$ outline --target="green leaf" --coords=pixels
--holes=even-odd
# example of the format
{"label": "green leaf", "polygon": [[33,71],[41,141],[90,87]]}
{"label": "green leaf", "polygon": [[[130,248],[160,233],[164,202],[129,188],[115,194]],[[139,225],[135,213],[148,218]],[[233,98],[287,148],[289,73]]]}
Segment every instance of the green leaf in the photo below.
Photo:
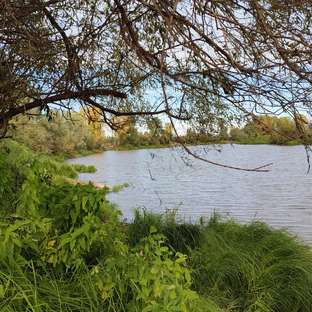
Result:
{"label": "green leaf", "polygon": [[86,204],[88,200],[88,196],[84,196],[82,199],[82,209],[87,212],[88,212],[88,209],[86,208]]}
{"label": "green leaf", "polygon": [[170,292],[170,297],[171,299],[175,299],[177,296],[175,290],[174,290]]}
{"label": "green leaf", "polygon": [[176,263],[180,263],[185,261],[187,258],[188,257],[182,257],[178,259],[177,258]]}
{"label": "green leaf", "polygon": [[79,243],[82,248],[82,249],[86,250],[86,242],[84,237],[82,236],[80,236],[78,240]]}
{"label": "green leaf", "polygon": [[120,254],[117,254],[116,257],[117,263],[121,266],[123,267],[125,265],[125,261],[124,257]]}
{"label": "green leaf", "polygon": [[191,281],[191,277],[189,272],[187,269],[185,272],[185,277],[187,282],[190,282]]}
{"label": "green leaf", "polygon": [[59,244],[58,249],[61,249],[63,246],[71,241],[71,237],[67,237],[67,238],[62,239],[61,243]]}
{"label": "green leaf", "polygon": [[140,284],[146,286],[147,284],[147,279],[146,279],[143,277],[139,279]]}
{"label": "green leaf", "polygon": [[157,232],[157,230],[155,226],[153,224],[150,229],[150,232],[151,234]]}
{"label": "green leaf", "polygon": [[106,267],[108,271],[109,270],[115,266],[116,262],[117,261],[113,258],[110,258],[106,260],[106,265],[107,263]]}
{"label": "green leaf", "polygon": [[106,291],[114,287],[115,285],[115,283],[109,283],[111,284],[107,284],[104,288],[105,292]]}
{"label": "green leaf", "polygon": [[17,237],[13,237],[15,236],[11,235],[12,240],[14,243],[16,245],[20,247],[22,247],[22,245],[20,239]]}
{"label": "green leaf", "polygon": [[156,274],[159,272],[160,268],[160,266],[153,266],[151,270],[151,273]]}
{"label": "green leaf", "polygon": [[0,298],[3,299],[5,295],[4,290],[4,288],[2,284],[0,284]]}

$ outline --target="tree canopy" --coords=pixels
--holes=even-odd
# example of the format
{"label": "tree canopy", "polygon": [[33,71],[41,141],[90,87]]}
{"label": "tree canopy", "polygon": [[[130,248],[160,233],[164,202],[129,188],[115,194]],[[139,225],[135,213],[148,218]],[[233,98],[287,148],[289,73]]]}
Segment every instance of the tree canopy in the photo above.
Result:
{"label": "tree canopy", "polygon": [[[312,48],[311,21],[311,2],[302,0],[295,1],[275,0],[271,1],[245,0],[203,1],[191,0],[1,0],[0,5],[0,116],[1,134],[4,138],[11,118],[37,107],[49,111],[50,106],[57,106],[61,109],[70,109],[80,104],[85,108],[102,115],[105,122],[113,129],[119,128],[114,121],[119,116],[146,116],[166,114],[174,126],[175,121],[191,123],[199,128],[209,128],[234,118],[238,120],[253,118],[260,114],[286,114],[294,118],[298,131],[304,133],[301,120],[296,120],[301,113],[311,117]],[[156,95],[151,101],[150,94]]]}

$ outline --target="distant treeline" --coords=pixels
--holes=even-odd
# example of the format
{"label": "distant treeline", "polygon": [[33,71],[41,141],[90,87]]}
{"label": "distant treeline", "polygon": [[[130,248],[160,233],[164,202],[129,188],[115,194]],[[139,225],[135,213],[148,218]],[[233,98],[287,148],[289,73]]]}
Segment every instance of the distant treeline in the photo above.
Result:
{"label": "distant treeline", "polygon": [[312,126],[304,115],[299,115],[296,122],[289,117],[265,116],[257,116],[257,119],[246,124],[242,127],[236,127],[223,125],[222,129],[195,129],[191,128],[187,129],[186,134],[182,135],[178,139],[174,133],[170,123],[165,124],[165,127],[162,126],[161,120],[156,119],[148,124],[148,130],[143,133],[138,131],[135,122],[132,123],[127,127],[116,133],[115,137],[106,138],[106,142],[113,143],[116,145],[125,147],[138,146],[163,145],[182,141],[184,143],[188,144],[211,143],[215,143],[223,141],[238,142],[247,142],[251,139],[265,137],[265,140],[258,141],[267,144],[285,144],[290,141],[294,140],[312,142]]}
{"label": "distant treeline", "polygon": [[229,133],[231,140],[240,142],[246,140],[264,136],[269,137],[266,143],[271,144],[285,144],[290,141],[308,142],[306,143],[312,142],[312,124],[310,123],[305,115],[297,115],[295,120],[289,117],[281,117],[265,115],[260,115],[262,116],[257,116],[257,119],[251,122],[246,124],[242,129],[238,128],[232,128]]}
{"label": "distant treeline", "polygon": [[177,138],[170,123],[163,124],[158,117],[146,122],[146,132],[140,132],[135,119],[119,117],[120,129],[114,132],[114,136],[105,137],[104,123],[98,121],[98,117],[88,118],[82,112],[62,113],[54,109],[49,116],[41,115],[39,111],[34,111],[31,115],[21,116],[15,121],[11,133],[14,139],[28,147],[34,151],[49,155],[66,156],[72,156],[87,150],[93,151],[105,148],[116,148],[120,147],[128,149],[135,147],[162,146],[182,142],[188,144],[194,144],[217,143],[223,141],[252,143],[254,139],[266,137],[258,142],[269,144],[285,144],[290,140],[312,142],[312,126],[304,115],[297,116],[296,122],[289,117],[265,116],[257,116],[257,119],[246,124],[242,127],[233,127],[225,125],[220,129],[187,129],[186,133]]}

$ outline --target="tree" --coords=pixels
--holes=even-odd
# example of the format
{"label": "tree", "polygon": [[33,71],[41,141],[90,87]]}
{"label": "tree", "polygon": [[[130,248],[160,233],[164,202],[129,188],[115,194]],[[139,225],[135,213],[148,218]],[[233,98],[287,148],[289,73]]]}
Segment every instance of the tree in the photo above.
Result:
{"label": "tree", "polygon": [[242,141],[247,139],[247,135],[244,131],[240,129],[235,127],[236,128],[231,128],[230,131],[230,139],[233,141]]}
{"label": "tree", "polygon": [[[247,118],[257,119],[258,114],[287,114],[295,119],[301,114],[309,115],[311,104],[312,60],[311,47],[311,3],[306,1],[230,0],[221,1],[173,0],[13,0],[0,1],[0,104],[1,108],[0,121],[3,137],[12,117],[36,107],[49,111],[50,104],[61,108],[71,108],[78,103],[87,107],[94,107],[100,111],[105,122],[113,129],[117,128],[114,117],[139,115],[146,116],[166,114],[172,124],[177,120],[186,121],[196,127],[218,127],[220,121]],[[153,101],[146,100],[146,91],[157,90],[158,98]]]}
{"label": "tree", "polygon": [[37,109],[31,111],[32,114],[37,116],[21,116],[15,120],[15,128],[10,131],[15,140],[30,148],[34,151],[38,151],[44,154],[71,155],[87,148],[90,150],[101,149],[104,143],[105,139],[103,131],[99,132],[97,127],[94,128],[93,125],[88,125],[86,118],[75,112],[71,117],[68,113],[63,115],[56,109],[51,110],[50,114],[51,120],[41,114]]}
{"label": "tree", "polygon": [[80,110],[80,115],[82,116],[87,120],[88,124],[88,129],[92,131],[97,136],[105,136],[105,131],[103,128],[104,121],[102,116],[101,115],[97,110],[92,107],[87,109],[84,107]]}
{"label": "tree", "polygon": [[167,144],[169,144],[172,140],[173,132],[173,128],[171,123],[166,123],[165,125],[164,136],[166,145]]}

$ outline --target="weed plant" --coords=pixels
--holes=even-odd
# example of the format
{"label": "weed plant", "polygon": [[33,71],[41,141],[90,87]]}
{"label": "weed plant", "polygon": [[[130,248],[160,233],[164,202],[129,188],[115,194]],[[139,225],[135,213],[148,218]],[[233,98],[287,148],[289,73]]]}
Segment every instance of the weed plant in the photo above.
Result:
{"label": "weed plant", "polygon": [[28,171],[29,167],[34,161],[38,161],[44,169],[45,173],[56,179],[61,179],[59,177],[76,179],[78,177],[77,173],[72,166],[67,164],[58,162],[51,158],[45,155],[41,155],[40,153],[35,153],[28,148],[12,140],[5,140],[0,143],[0,153],[4,156],[17,180],[21,179],[21,183],[26,172]]}
{"label": "weed plant", "polygon": [[77,172],[82,173],[93,173],[97,171],[97,169],[92,165],[86,166],[82,164],[73,164],[71,165]]}
{"label": "weed plant", "polygon": [[113,192],[115,193],[120,191],[127,187],[131,186],[130,185],[129,183],[125,183],[121,185],[117,185],[113,186],[113,188],[108,192]]}
{"label": "weed plant", "polygon": [[148,228],[154,225],[167,238],[166,242],[173,250],[188,253],[188,266],[192,271],[193,290],[197,291],[201,298],[205,298],[207,311],[213,311],[220,308],[224,311],[278,311],[282,312],[307,311],[312,311],[312,253],[310,247],[300,241],[287,230],[276,230],[261,222],[253,222],[247,225],[242,225],[233,220],[224,219],[215,213],[209,220],[201,219],[200,224],[178,223],[174,221],[174,213],[161,215],[150,212],[134,210],[135,218],[127,230],[130,245],[134,245],[143,237],[147,235]]}
{"label": "weed plant", "polygon": [[155,226],[159,232],[166,237],[166,243],[170,248],[176,252],[181,252],[187,254],[196,247],[200,246],[202,242],[201,238],[202,236],[200,225],[184,222],[176,222],[176,210],[170,211],[169,210],[164,214],[158,214],[138,209],[134,209],[134,220],[127,229],[127,234],[129,238],[129,244],[134,247],[140,240],[148,235],[151,226]]}

